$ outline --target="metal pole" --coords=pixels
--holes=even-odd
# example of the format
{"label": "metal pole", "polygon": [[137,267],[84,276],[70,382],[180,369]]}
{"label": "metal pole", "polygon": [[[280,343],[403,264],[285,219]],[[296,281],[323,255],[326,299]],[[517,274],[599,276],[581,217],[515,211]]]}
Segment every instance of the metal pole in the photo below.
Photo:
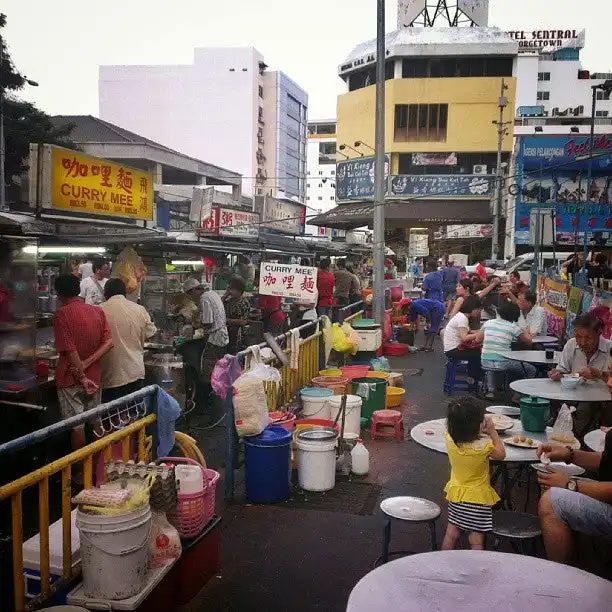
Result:
{"label": "metal pole", "polygon": [[3,53],[3,41],[0,36],[0,210],[4,210],[6,205],[5,171],[5,146],[4,123],[4,88],[2,84],[2,71],[4,58]]}
{"label": "metal pole", "polygon": [[376,70],[376,105],[375,128],[375,202],[373,222],[374,258],[374,291],[373,306],[375,320],[384,326],[385,297],[384,284],[385,231],[385,211],[384,207],[386,187],[385,170],[385,15],[385,0],[377,0],[377,47]]}
{"label": "metal pole", "polygon": [[498,141],[496,175],[496,180],[497,188],[493,208],[493,226],[492,245],[491,260],[498,260],[499,244],[499,230],[500,214],[502,203],[502,171],[501,164],[503,143],[503,139],[505,132],[505,128],[503,119],[504,109],[507,103],[504,94],[507,87],[503,78],[501,84],[501,89],[499,101],[499,119],[497,124],[498,132]]}
{"label": "metal pole", "polygon": [[592,170],[594,145],[595,125],[596,105],[597,101],[596,97],[598,88],[597,86],[592,86],[592,105],[590,129],[589,153],[586,196],[584,206],[583,222],[584,226],[583,253],[583,264],[580,272],[580,276],[577,285],[581,287],[586,287],[588,283],[588,278],[586,269],[588,252],[588,227],[587,223],[588,215],[588,211],[587,207],[590,201],[590,197],[592,189]]}

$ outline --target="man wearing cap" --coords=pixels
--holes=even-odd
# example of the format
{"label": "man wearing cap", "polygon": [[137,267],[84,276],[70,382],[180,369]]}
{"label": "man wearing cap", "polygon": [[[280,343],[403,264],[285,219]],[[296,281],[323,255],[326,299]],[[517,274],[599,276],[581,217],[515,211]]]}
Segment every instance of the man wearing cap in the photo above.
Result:
{"label": "man wearing cap", "polygon": [[[203,328],[205,333],[205,343],[200,353],[198,349],[199,360],[190,359],[192,351],[183,351],[188,366],[190,360],[192,365],[198,372],[198,381],[204,388],[202,392],[210,396],[211,390],[210,383],[211,375],[217,361],[225,355],[229,341],[224,305],[218,293],[211,291],[209,285],[204,285],[198,280],[194,278],[188,278],[183,285],[183,292],[200,307],[193,325]],[[187,345],[195,344],[197,341],[185,343]]]}

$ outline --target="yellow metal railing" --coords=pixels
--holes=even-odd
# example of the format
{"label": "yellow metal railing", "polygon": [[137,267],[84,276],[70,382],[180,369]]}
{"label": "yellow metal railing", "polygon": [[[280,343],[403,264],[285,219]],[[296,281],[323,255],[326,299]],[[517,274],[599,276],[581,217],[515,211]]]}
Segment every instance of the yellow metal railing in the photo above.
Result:
{"label": "yellow metal railing", "polygon": [[364,310],[360,310],[345,318],[344,321],[345,322],[351,323],[353,321],[361,320],[365,311]]}
{"label": "yellow metal railing", "polygon": [[[15,612],[34,610],[57,590],[73,578],[71,542],[71,480],[72,466],[82,462],[84,483],[85,488],[93,486],[93,458],[96,453],[102,452],[105,461],[111,458],[111,448],[114,443],[121,442],[122,459],[126,461],[130,458],[131,435],[137,436],[137,456],[139,461],[146,461],[145,436],[145,428],[156,420],[156,414],[150,414],[96,441],[12,482],[0,487],[0,501],[11,499],[13,575]],[[26,603],[23,557],[23,491],[27,488],[38,484],[38,508],[40,540],[40,566],[41,594]],[[50,581],[49,536],[49,478],[61,472],[61,510],[63,533],[63,569],[61,579],[51,586]]]}

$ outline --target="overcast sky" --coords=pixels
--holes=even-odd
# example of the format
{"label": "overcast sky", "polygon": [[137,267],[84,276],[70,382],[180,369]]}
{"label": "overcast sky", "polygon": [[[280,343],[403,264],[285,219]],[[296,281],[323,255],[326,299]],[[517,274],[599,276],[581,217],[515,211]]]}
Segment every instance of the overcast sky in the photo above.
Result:
{"label": "overcast sky", "polygon": [[[97,82],[99,64],[160,64],[191,63],[194,47],[219,46],[255,46],[263,55],[270,68],[284,71],[309,93],[309,118],[335,117],[336,95],[343,92],[343,84],[337,75],[337,67],[356,44],[375,37],[376,19],[376,0],[139,0],[1,0],[0,9],[9,19],[4,32],[16,65],[24,74],[40,83],[40,87],[27,89],[23,95],[51,114],[98,114]],[[611,72],[609,0],[491,0],[490,24],[507,30],[560,29],[586,29],[586,47],[582,55],[585,69]],[[387,0],[387,31],[395,29],[397,0]]]}

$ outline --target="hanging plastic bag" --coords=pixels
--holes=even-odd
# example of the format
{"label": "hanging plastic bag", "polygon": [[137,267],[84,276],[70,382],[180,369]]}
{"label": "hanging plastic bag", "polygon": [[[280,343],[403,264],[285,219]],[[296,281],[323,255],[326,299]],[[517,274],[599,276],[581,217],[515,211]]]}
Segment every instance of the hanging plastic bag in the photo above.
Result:
{"label": "hanging plastic bag", "polygon": [[260,351],[258,347],[254,346],[250,347],[251,355],[248,369],[244,372],[240,378],[244,381],[249,379],[259,381],[279,383],[281,382],[281,376],[280,371],[276,368],[263,363]]}
{"label": "hanging plastic bag", "polygon": [[356,330],[348,323],[342,323],[342,329],[346,334],[350,341],[352,343],[358,346],[360,341],[360,337]]}
{"label": "hanging plastic bag", "polygon": [[340,353],[349,354],[354,355],[357,351],[357,345],[351,342],[349,337],[340,326],[338,323],[334,323],[332,327],[333,337],[333,344],[332,349]]}
{"label": "hanging plastic bag", "polygon": [[168,521],[164,513],[156,512],[152,512],[151,529],[148,544],[148,567],[152,569],[160,567],[171,560],[180,557],[182,550],[180,538],[177,530]]}
{"label": "hanging plastic bag", "polygon": [[147,271],[142,259],[132,247],[125,247],[119,255],[112,269],[112,277],[122,279],[126,286],[126,290],[128,294],[132,293],[138,289],[139,284],[145,280]]}
{"label": "hanging plastic bag", "polygon": [[371,360],[370,366],[373,371],[384,372],[391,372],[390,364],[386,357],[380,357]]}
{"label": "hanging plastic bag", "polygon": [[239,360],[235,357],[231,355],[227,355],[221,359],[218,360],[211,375],[211,385],[215,394],[222,399],[226,398],[228,393],[232,386],[233,381],[238,379],[242,373],[242,369]]}
{"label": "hanging plastic bag", "polygon": [[559,412],[554,424],[552,433],[550,436],[552,440],[563,443],[571,443],[575,441],[575,437],[573,431],[573,419],[572,412],[576,411],[574,407],[568,407],[568,405],[564,403],[559,411]]}
{"label": "hanging plastic bag", "polygon": [[233,386],[233,398],[235,417],[235,426],[238,437],[259,435],[269,424],[269,417],[267,401],[264,384],[262,380],[254,378],[250,375],[250,371],[241,375],[235,382]]}

